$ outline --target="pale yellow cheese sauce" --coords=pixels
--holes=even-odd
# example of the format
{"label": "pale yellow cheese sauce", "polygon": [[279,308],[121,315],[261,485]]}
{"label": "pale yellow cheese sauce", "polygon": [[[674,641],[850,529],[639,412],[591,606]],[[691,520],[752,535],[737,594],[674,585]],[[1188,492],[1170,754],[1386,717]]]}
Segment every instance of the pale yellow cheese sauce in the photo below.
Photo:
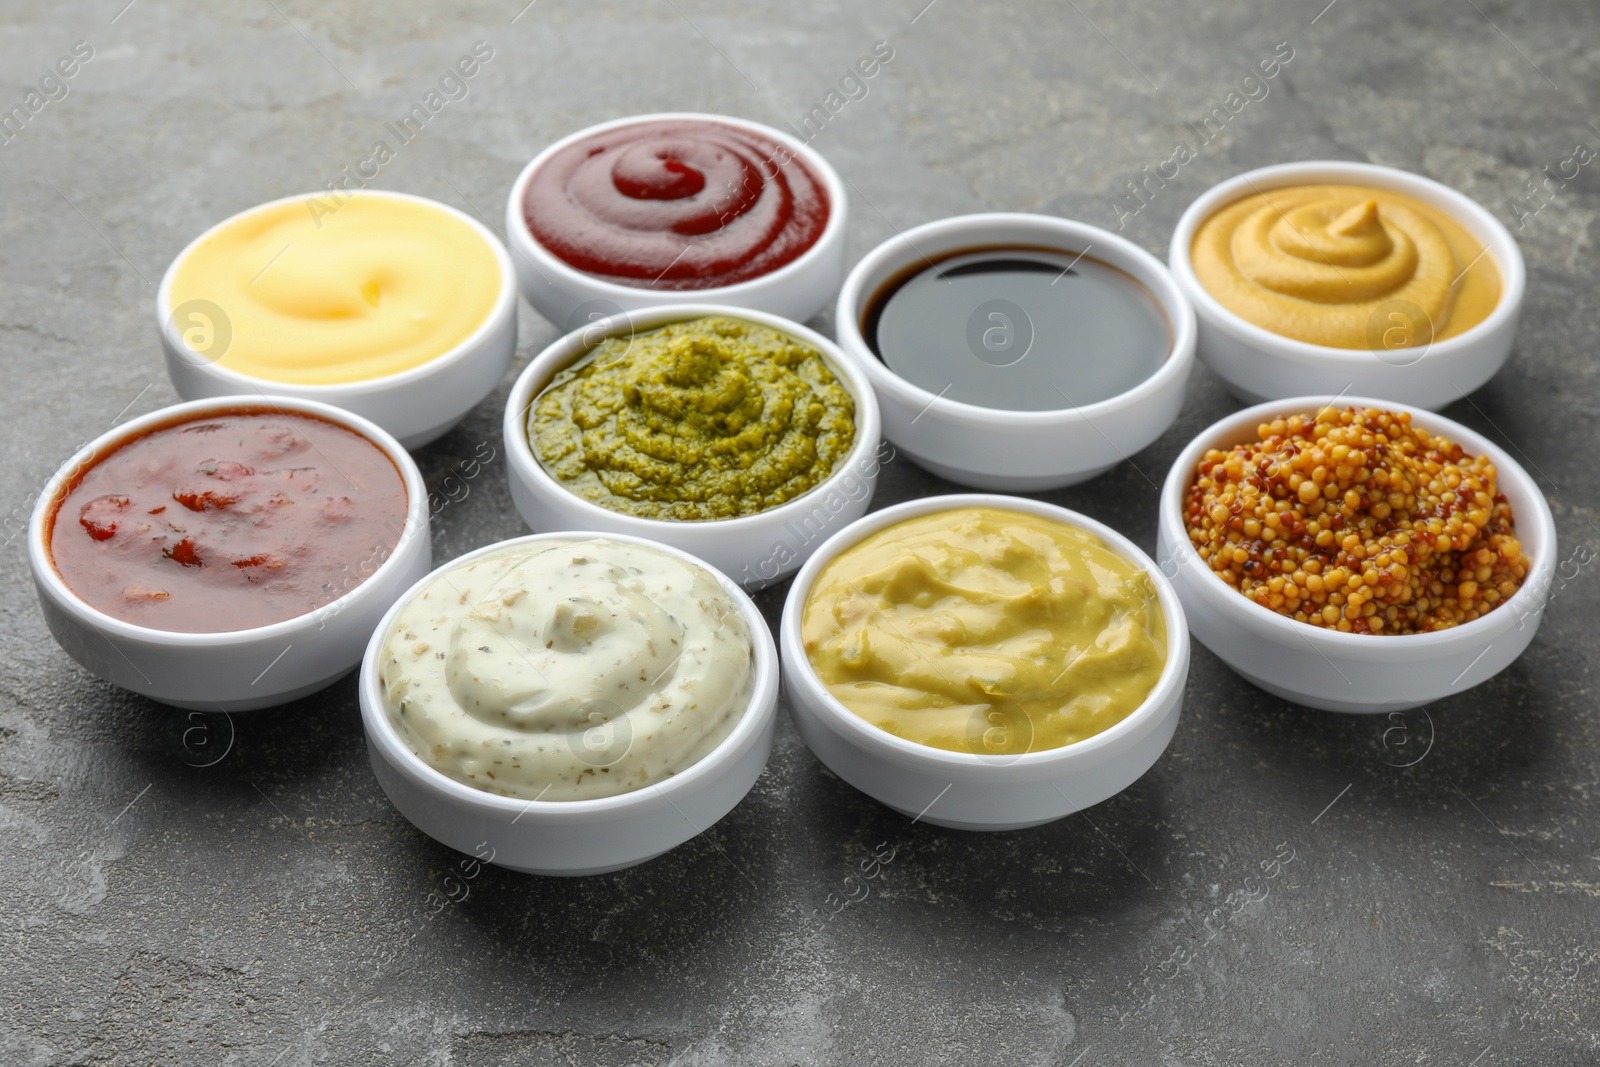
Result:
{"label": "pale yellow cheese sauce", "polygon": [[357,193],[290,201],[250,212],[222,226],[185,254],[172,279],[169,310],[197,359],[268,381],[310,385],[358,382],[390,376],[422,365],[456,348],[486,322],[502,289],[502,268],[488,239],[460,218],[428,203]]}
{"label": "pale yellow cheese sauce", "polygon": [[1154,583],[1143,569],[1082,529],[1029,513],[981,507],[943,511],[909,519],[875,532],[841,553],[820,571],[804,606],[801,633],[807,655],[823,684],[849,711],[893,734],[931,747],[980,754],[1009,754],[1058,748],[1098,734],[1125,718],[1143,703],[1160,679],[1167,657],[1166,623]]}

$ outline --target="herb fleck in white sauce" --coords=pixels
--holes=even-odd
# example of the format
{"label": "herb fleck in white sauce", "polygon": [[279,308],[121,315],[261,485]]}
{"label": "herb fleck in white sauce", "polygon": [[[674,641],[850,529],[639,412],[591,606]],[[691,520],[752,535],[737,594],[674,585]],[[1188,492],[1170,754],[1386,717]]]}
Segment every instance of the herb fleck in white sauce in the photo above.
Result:
{"label": "herb fleck in white sauce", "polygon": [[391,723],[418,756],[445,775],[488,792],[530,800],[581,800],[616,795],[657,783],[692,766],[725,739],[744,712],[753,687],[752,641],[741,612],[710,573],[650,547],[600,540],[540,542],[501,550],[445,571],[422,589],[399,613],[382,646],[379,674]]}

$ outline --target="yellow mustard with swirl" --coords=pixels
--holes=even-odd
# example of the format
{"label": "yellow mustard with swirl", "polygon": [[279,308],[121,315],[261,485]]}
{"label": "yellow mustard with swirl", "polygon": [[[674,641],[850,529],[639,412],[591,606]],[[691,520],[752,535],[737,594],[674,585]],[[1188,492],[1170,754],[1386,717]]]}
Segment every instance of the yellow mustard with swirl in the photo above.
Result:
{"label": "yellow mustard with swirl", "polygon": [[801,634],[806,654],[823,685],[852,713],[890,733],[927,746],[982,755],[1014,754],[1057,748],[1098,734],[1123,720],[1144,702],[1161,678],[1167,655],[1166,623],[1151,576],[1087,531],[1032,513],[985,507],[963,507],[910,518],[870,534],[838,555],[819,572],[802,612]]}
{"label": "yellow mustard with swirl", "polygon": [[644,518],[697,521],[737,517],[773,508],[818,486],[844,461],[855,441],[855,401],[814,347],[778,330],[741,319],[713,315],[604,340],[573,366],[559,373],[531,405],[528,422],[529,439],[542,465],[574,494],[615,511]]}
{"label": "yellow mustard with swirl", "polygon": [[1191,264],[1202,286],[1225,307],[1251,323],[1285,337],[1328,347],[1378,350],[1420,346],[1461,333],[1485,320],[1502,294],[1499,270],[1481,243],[1448,214],[1409,196],[1389,190],[1353,185],[1313,185],[1266,190],[1234,202],[1206,219],[1197,230],[1191,249]]}
{"label": "yellow mustard with swirl", "polygon": [[267,381],[311,385],[360,382],[394,375],[425,364],[456,348],[489,319],[502,285],[501,265],[489,241],[463,219],[428,201],[357,192],[341,202],[312,196],[269,205],[230,219],[185,254],[174,271],[169,309],[191,350],[221,367]]}

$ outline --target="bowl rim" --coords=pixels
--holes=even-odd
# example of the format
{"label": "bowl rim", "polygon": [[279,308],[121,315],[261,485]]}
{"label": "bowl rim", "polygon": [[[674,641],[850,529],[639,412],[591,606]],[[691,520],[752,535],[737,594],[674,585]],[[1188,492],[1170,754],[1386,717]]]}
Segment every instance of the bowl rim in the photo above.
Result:
{"label": "bowl rim", "polygon": [[[243,646],[291,635],[304,628],[310,620],[340,614],[360,597],[373,595],[381,576],[405,565],[406,548],[419,537],[429,537],[428,490],[416,462],[395,437],[370,420],[340,407],[307,398],[256,393],[197,399],[163,407],[108,430],[78,449],[49,479],[35,504],[29,526],[29,559],[35,580],[48,589],[53,601],[105,636],[154,646],[214,649]],[[47,539],[54,525],[48,521],[67,482],[107,457],[118,448],[151,430],[197,421],[212,413],[254,410],[297,412],[319,417],[363,437],[393,462],[407,493],[404,523],[387,556],[365,580],[334,600],[287,619],[253,628],[214,632],[167,631],[127,622],[95,608],[73,591],[55,567]]]}
{"label": "bowl rim", "polygon": [[[863,364],[874,387],[895,395],[895,399],[979,423],[1042,426],[1073,422],[1093,422],[1095,417],[1116,414],[1160,394],[1189,372],[1195,357],[1198,328],[1192,303],[1165,263],[1144,249],[1118,234],[1074,219],[1026,212],[981,212],[937,219],[894,234],[869,251],[846,275],[835,305],[835,332],[839,334],[839,345]],[[1080,406],[1028,411],[980,406],[928,391],[895,373],[873,353],[861,331],[860,317],[871,294],[865,291],[865,278],[889,265],[891,274],[926,258],[915,245],[916,240],[996,226],[1034,226],[1040,234],[1040,246],[1066,254],[1086,255],[1099,246],[1109,247],[1144,272],[1118,267],[1147,289],[1163,312],[1173,333],[1170,349],[1158,368],[1131,388],[1106,399]],[[1073,244],[1085,245],[1081,252]]]}
{"label": "bowl rim", "polygon": [[1526,264],[1514,236],[1504,224],[1476,200],[1441,182],[1395,167],[1355,161],[1311,160],[1267,165],[1237,174],[1207,189],[1186,207],[1175,226],[1169,248],[1169,265],[1196,310],[1211,325],[1227,330],[1254,348],[1277,358],[1352,364],[1374,356],[1368,348],[1340,348],[1310,343],[1278,334],[1245,319],[1219,302],[1194,274],[1191,255],[1194,236],[1200,225],[1215,213],[1253,193],[1311,184],[1362,184],[1411,195],[1446,213],[1483,244],[1501,276],[1502,290],[1498,302],[1486,318],[1458,335],[1429,343],[1423,355],[1447,358],[1480,342],[1518,316],[1526,289]]}
{"label": "bowl rim", "polygon": [[[867,514],[828,538],[797,572],[783,605],[779,640],[791,665],[785,680],[804,685],[818,706],[825,709],[829,725],[857,747],[866,745],[912,761],[953,770],[989,770],[1011,767],[1033,769],[1093,758],[1149,725],[1182,692],[1187,680],[1191,636],[1177,591],[1153,560],[1129,538],[1108,525],[1061,506],[1027,498],[995,493],[957,493],[911,499]],[[1036,515],[1094,534],[1110,549],[1144,571],[1155,585],[1167,632],[1166,658],[1160,676],[1143,701],[1125,717],[1097,734],[1069,744],[1017,754],[987,755],[949,750],[910,741],[873,724],[848,709],[824,685],[804,650],[800,629],[802,613],[818,573],[843,551],[871,534],[905,519],[968,507],[984,507]]]}
{"label": "bowl rim", "polygon": [[[562,137],[543,148],[522,169],[512,184],[507,201],[506,235],[509,245],[540,272],[549,270],[571,286],[584,288],[591,299],[638,302],[641,295],[697,303],[736,303],[771,286],[780,286],[812,269],[815,263],[843,243],[847,221],[848,199],[843,179],[827,159],[804,141],[770,125],[734,116],[707,112],[671,111],[625,116],[586,126]],[[527,188],[537,170],[558,152],[579,140],[618,128],[657,121],[695,121],[728,126],[761,135],[784,146],[814,174],[829,195],[829,217],[817,239],[795,259],[767,273],[729,285],[689,290],[665,290],[619,284],[577,269],[546,249],[529,230],[522,208]]]}
{"label": "bowl rim", "polygon": [[[405,590],[388,609],[367,643],[359,670],[358,695],[365,735],[388,764],[417,785],[454,801],[497,813],[536,816],[528,828],[538,827],[540,820],[604,817],[672,798],[717,773],[756,740],[776,711],[779,671],[777,651],[770,631],[753,599],[728,576],[693,554],[646,537],[585,530],[567,530],[523,535],[482,546],[437,566]],[[749,700],[733,729],[713,749],[683,771],[651,785],[606,797],[560,801],[529,800],[490,793],[455,780],[428,764],[407,745],[389,720],[376,672],[382,645],[398,614],[424,586],[442,574],[491,553],[546,541],[611,541],[658,550],[709,573],[739,608],[751,637],[753,678]]]}
{"label": "bowl rim", "polygon": [[[508,473],[544,491],[561,493],[588,519],[625,527],[652,541],[664,541],[684,529],[755,533],[788,517],[808,513],[816,498],[836,487],[849,473],[858,471],[881,446],[881,419],[875,392],[859,367],[833,341],[803,325],[774,314],[733,306],[706,303],[655,305],[635,311],[615,314],[563,334],[534,357],[517,377],[509,393],[501,425],[509,454]],[[705,520],[679,520],[646,518],[615,511],[576,495],[547,471],[541,463],[526,432],[527,411],[553,377],[587,355],[600,342],[628,332],[637,332],[706,317],[724,317],[745,320],[789,335],[817,349],[853,398],[856,406],[856,440],[842,461],[820,483],[781,504],[749,515]]]}
{"label": "bowl rim", "polygon": [[398,191],[365,188],[333,191],[354,198],[369,197],[414,203],[436,209],[464,224],[489,246],[499,268],[500,280],[495,300],[482,322],[457,345],[413,367],[387,375],[342,383],[297,383],[248,375],[210,360],[189,360],[182,353],[191,352],[172,322],[171,291],[177,271],[185,259],[204,242],[227,227],[260,212],[329,195],[327,191],[295,194],[260,203],[222,219],[191,240],[172,260],[158,285],[155,306],[158,329],[168,352],[199,373],[242,390],[254,389],[333,402],[399,390],[456,366],[482,350],[487,339],[516,314],[517,282],[514,265],[505,246],[485,224],[454,207],[427,197]]}
{"label": "bowl rim", "polygon": [[1300,637],[1321,651],[1373,653],[1389,649],[1421,653],[1471,641],[1481,635],[1491,637],[1490,629],[1504,629],[1505,620],[1522,618],[1511,607],[1542,603],[1556,564],[1557,534],[1548,500],[1528,472],[1500,446],[1453,419],[1415,406],[1364,397],[1340,396],[1333,399],[1338,405],[1410,413],[1415,424],[1433,434],[1443,436],[1475,455],[1487,455],[1495,465],[1498,485],[1508,477],[1537,504],[1531,514],[1514,515],[1520,541],[1526,544],[1521,531],[1534,527],[1543,547],[1518,590],[1490,613],[1448,629],[1424,633],[1364,635],[1311,626],[1261,606],[1228,585],[1197,555],[1182,518],[1183,499],[1197,464],[1206,451],[1228,440],[1247,440],[1260,422],[1296,414],[1312,414],[1329,404],[1329,397],[1304,396],[1268,401],[1238,410],[1207,426],[1182,449],[1169,470],[1161,489],[1159,526],[1176,558],[1176,574],[1187,568],[1203,572],[1201,581],[1187,583],[1210,603],[1248,625],[1288,638]]}

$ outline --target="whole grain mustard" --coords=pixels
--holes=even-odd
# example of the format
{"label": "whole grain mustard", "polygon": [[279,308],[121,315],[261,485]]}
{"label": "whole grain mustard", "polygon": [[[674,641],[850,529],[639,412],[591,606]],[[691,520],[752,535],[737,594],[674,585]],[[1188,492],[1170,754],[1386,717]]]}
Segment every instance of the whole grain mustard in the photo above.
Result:
{"label": "whole grain mustard", "polygon": [[1185,520],[1190,540],[1203,561],[1227,583],[1263,607],[1308,624],[1356,634],[1410,634],[1446,629],[1475,619],[1496,608],[1520,588],[1530,565],[1516,536],[1511,505],[1498,490],[1495,465],[1486,457],[1468,455],[1461,446],[1413,425],[1409,413],[1347,407],[1325,407],[1311,416],[1295,415],[1259,425],[1257,440],[1205,452],[1186,501]]}

